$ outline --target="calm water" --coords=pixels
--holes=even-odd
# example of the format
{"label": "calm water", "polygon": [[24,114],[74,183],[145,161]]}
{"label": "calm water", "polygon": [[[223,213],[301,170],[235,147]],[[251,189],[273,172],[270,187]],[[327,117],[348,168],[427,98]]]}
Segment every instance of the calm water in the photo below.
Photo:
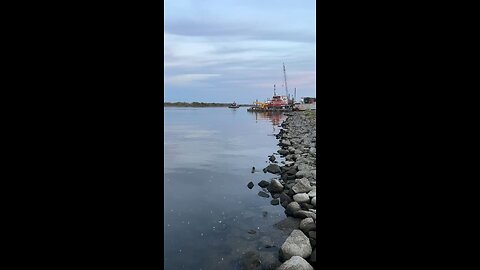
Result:
{"label": "calm water", "polygon": [[[169,270],[182,269],[241,269],[239,259],[248,251],[257,251],[264,260],[276,260],[279,248],[288,235],[272,226],[285,218],[284,209],[279,205],[274,206],[269,203],[272,198],[262,198],[256,194],[262,189],[256,184],[261,180],[270,180],[274,175],[261,171],[267,164],[268,156],[278,150],[277,141],[273,134],[277,134],[279,130],[278,126],[284,119],[284,115],[271,115],[247,112],[245,108],[234,109],[222,108],[165,108],[164,135],[164,150],[165,186],[164,203],[165,207],[164,228],[164,268]],[[256,186],[250,190],[247,186],[251,180]],[[252,166],[261,172],[251,173]],[[275,247],[265,248],[266,243]],[[253,229],[255,234],[247,233]]]}

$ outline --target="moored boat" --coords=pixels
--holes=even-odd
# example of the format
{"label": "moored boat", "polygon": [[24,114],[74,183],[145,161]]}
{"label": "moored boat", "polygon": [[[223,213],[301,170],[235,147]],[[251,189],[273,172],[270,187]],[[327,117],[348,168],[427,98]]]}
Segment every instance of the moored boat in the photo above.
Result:
{"label": "moored boat", "polygon": [[256,111],[293,111],[293,100],[288,92],[286,72],[285,66],[283,63],[284,82],[285,90],[285,94],[284,96],[276,94],[276,86],[274,83],[274,90],[273,97],[265,102],[255,102],[253,106],[246,110],[251,112]]}
{"label": "moored boat", "polygon": [[237,102],[234,102],[227,107],[229,108],[239,108],[240,106],[235,103]]}

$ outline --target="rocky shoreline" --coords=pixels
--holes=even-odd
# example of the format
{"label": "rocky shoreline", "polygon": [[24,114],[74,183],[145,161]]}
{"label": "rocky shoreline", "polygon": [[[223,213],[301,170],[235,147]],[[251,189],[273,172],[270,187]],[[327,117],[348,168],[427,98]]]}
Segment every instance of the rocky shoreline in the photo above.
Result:
{"label": "rocky shoreline", "polygon": [[[271,205],[280,205],[285,208],[286,219],[278,226],[286,226],[292,231],[282,245],[279,254],[281,264],[276,270],[302,270],[313,269],[316,265],[316,150],[316,115],[314,111],[299,112],[285,113],[287,118],[281,125],[282,129],[276,137],[280,141],[278,145],[282,148],[276,152],[285,160],[280,162],[281,167],[273,154],[269,158],[270,163],[262,172],[279,175],[269,181],[262,180],[257,184],[264,189],[257,194],[267,198],[272,197]],[[252,188],[254,184],[250,181],[247,188]],[[251,172],[256,172],[254,167]]]}

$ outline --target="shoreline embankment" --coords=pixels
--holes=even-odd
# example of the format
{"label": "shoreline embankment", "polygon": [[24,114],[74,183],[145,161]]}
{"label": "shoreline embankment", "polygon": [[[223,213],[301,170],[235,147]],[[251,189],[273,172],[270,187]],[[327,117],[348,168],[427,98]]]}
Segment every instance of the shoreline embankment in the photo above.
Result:
{"label": "shoreline embankment", "polygon": [[[268,156],[270,163],[262,172],[278,175],[269,181],[262,180],[258,185],[266,190],[259,192],[259,196],[268,197],[267,191],[272,195],[271,205],[280,205],[285,208],[286,219],[281,222],[281,226],[288,227],[291,232],[281,247],[279,253],[279,259],[282,264],[276,269],[280,270],[291,269],[313,269],[316,265],[316,150],[316,111],[297,111],[284,114],[288,117],[281,125],[282,129],[276,136],[279,141],[280,148],[277,152],[283,159],[279,164],[275,155]],[[250,182],[247,187],[252,188],[254,183]]]}

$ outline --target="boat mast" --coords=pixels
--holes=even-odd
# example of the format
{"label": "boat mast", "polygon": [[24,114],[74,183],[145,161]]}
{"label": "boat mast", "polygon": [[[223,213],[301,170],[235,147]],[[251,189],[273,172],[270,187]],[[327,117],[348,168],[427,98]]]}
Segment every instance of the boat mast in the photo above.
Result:
{"label": "boat mast", "polygon": [[287,99],[288,97],[288,91],[287,82],[286,71],[284,63],[283,64],[284,77],[285,83],[285,88]]}
{"label": "boat mast", "polygon": [[274,96],[276,96],[276,88],[275,90],[276,85],[274,83]]}

